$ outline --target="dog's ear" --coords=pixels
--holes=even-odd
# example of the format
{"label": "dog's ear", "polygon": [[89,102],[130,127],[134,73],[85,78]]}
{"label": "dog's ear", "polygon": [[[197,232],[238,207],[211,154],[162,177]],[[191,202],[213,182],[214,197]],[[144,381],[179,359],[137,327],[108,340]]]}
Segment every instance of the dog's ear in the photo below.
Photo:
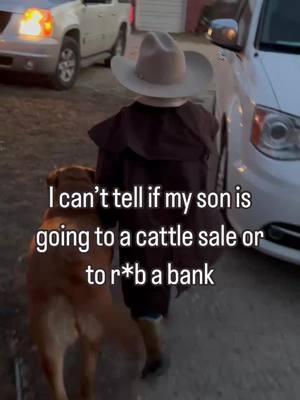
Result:
{"label": "dog's ear", "polygon": [[96,181],[96,173],[95,169],[89,168],[84,169],[86,170],[86,172],[90,179],[92,183],[95,183]]}
{"label": "dog's ear", "polygon": [[56,171],[52,171],[48,176],[46,181],[48,186],[48,187],[52,186],[56,188],[57,188],[58,184],[58,179],[59,173],[60,171],[58,170],[54,170]]}

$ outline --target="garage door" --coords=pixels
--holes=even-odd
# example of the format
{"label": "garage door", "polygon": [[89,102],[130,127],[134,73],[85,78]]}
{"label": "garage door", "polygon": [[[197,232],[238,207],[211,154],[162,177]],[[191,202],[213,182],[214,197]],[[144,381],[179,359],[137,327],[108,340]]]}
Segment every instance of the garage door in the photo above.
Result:
{"label": "garage door", "polygon": [[157,31],[174,33],[183,32],[185,31],[186,16],[187,0],[137,0],[136,9],[136,26],[138,30],[147,31]]}

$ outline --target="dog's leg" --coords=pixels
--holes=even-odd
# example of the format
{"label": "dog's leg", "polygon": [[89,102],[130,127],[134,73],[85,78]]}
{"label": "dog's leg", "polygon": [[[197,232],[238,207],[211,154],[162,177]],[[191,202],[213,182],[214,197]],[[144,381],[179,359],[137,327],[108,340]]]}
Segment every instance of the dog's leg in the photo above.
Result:
{"label": "dog's leg", "polygon": [[49,302],[46,307],[36,308],[34,314],[32,313],[30,318],[33,337],[38,347],[42,363],[42,367],[52,392],[52,400],[69,400],[65,389],[64,378],[64,358],[67,348],[75,342],[78,337],[78,333],[75,327],[75,319],[73,315],[73,310],[70,304],[66,301],[64,297],[57,296]]}
{"label": "dog's leg", "polygon": [[95,314],[91,313],[90,310],[94,310],[96,306],[92,303],[86,308],[77,311],[77,322],[81,346],[83,363],[82,365],[81,400],[96,400],[96,373],[98,357],[101,349],[102,341],[104,332],[101,323]]}
{"label": "dog's leg", "polygon": [[81,342],[82,351],[83,357],[81,391],[81,400],[96,400],[96,374],[98,358],[101,348],[102,339],[100,335],[97,340],[93,339],[93,342],[86,337],[82,337]]}
{"label": "dog's leg", "polygon": [[69,400],[65,390],[64,380],[63,375],[64,359],[64,355],[59,350],[59,352],[55,349],[48,348],[45,352],[41,352],[42,366],[47,379],[52,391],[53,396],[53,400]]}

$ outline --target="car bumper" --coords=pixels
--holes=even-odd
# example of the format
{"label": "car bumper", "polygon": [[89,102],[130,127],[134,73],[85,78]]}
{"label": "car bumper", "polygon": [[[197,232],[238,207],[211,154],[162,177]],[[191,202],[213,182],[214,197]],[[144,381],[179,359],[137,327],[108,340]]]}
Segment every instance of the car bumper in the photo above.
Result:
{"label": "car bumper", "polygon": [[236,185],[240,185],[244,191],[249,191],[252,195],[252,207],[249,209],[239,209],[233,208],[228,211],[228,218],[232,225],[241,236],[244,230],[264,230],[266,234],[265,239],[261,241],[258,250],[285,261],[300,265],[300,161],[294,161],[290,162],[273,160],[266,157],[249,144],[245,152],[244,160],[238,159],[229,161],[228,180],[229,191],[233,193]]}
{"label": "car bumper", "polygon": [[59,55],[60,45],[57,40],[51,38],[47,39],[31,40],[24,39],[17,37],[6,37],[0,36],[0,70],[8,70],[22,72],[28,72],[46,74],[51,74],[55,71]]}
{"label": "car bumper", "polygon": [[295,265],[300,265],[300,252],[296,250],[279,245],[267,240],[262,240],[260,245],[259,250],[263,253],[290,263],[297,264]]}

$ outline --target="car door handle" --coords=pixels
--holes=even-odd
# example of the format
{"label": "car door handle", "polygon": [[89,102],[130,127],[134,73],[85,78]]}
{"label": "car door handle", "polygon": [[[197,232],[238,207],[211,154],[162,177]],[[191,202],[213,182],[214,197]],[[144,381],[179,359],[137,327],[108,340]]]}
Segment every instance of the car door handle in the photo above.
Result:
{"label": "car door handle", "polygon": [[218,53],[218,59],[222,61],[225,61],[226,59],[226,55],[224,51],[225,50],[219,50]]}
{"label": "car door handle", "polygon": [[113,13],[110,15],[115,16],[117,15],[117,12],[111,12]]}
{"label": "car door handle", "polygon": [[101,13],[99,14],[98,15],[99,18],[103,18],[104,16],[105,15]]}

